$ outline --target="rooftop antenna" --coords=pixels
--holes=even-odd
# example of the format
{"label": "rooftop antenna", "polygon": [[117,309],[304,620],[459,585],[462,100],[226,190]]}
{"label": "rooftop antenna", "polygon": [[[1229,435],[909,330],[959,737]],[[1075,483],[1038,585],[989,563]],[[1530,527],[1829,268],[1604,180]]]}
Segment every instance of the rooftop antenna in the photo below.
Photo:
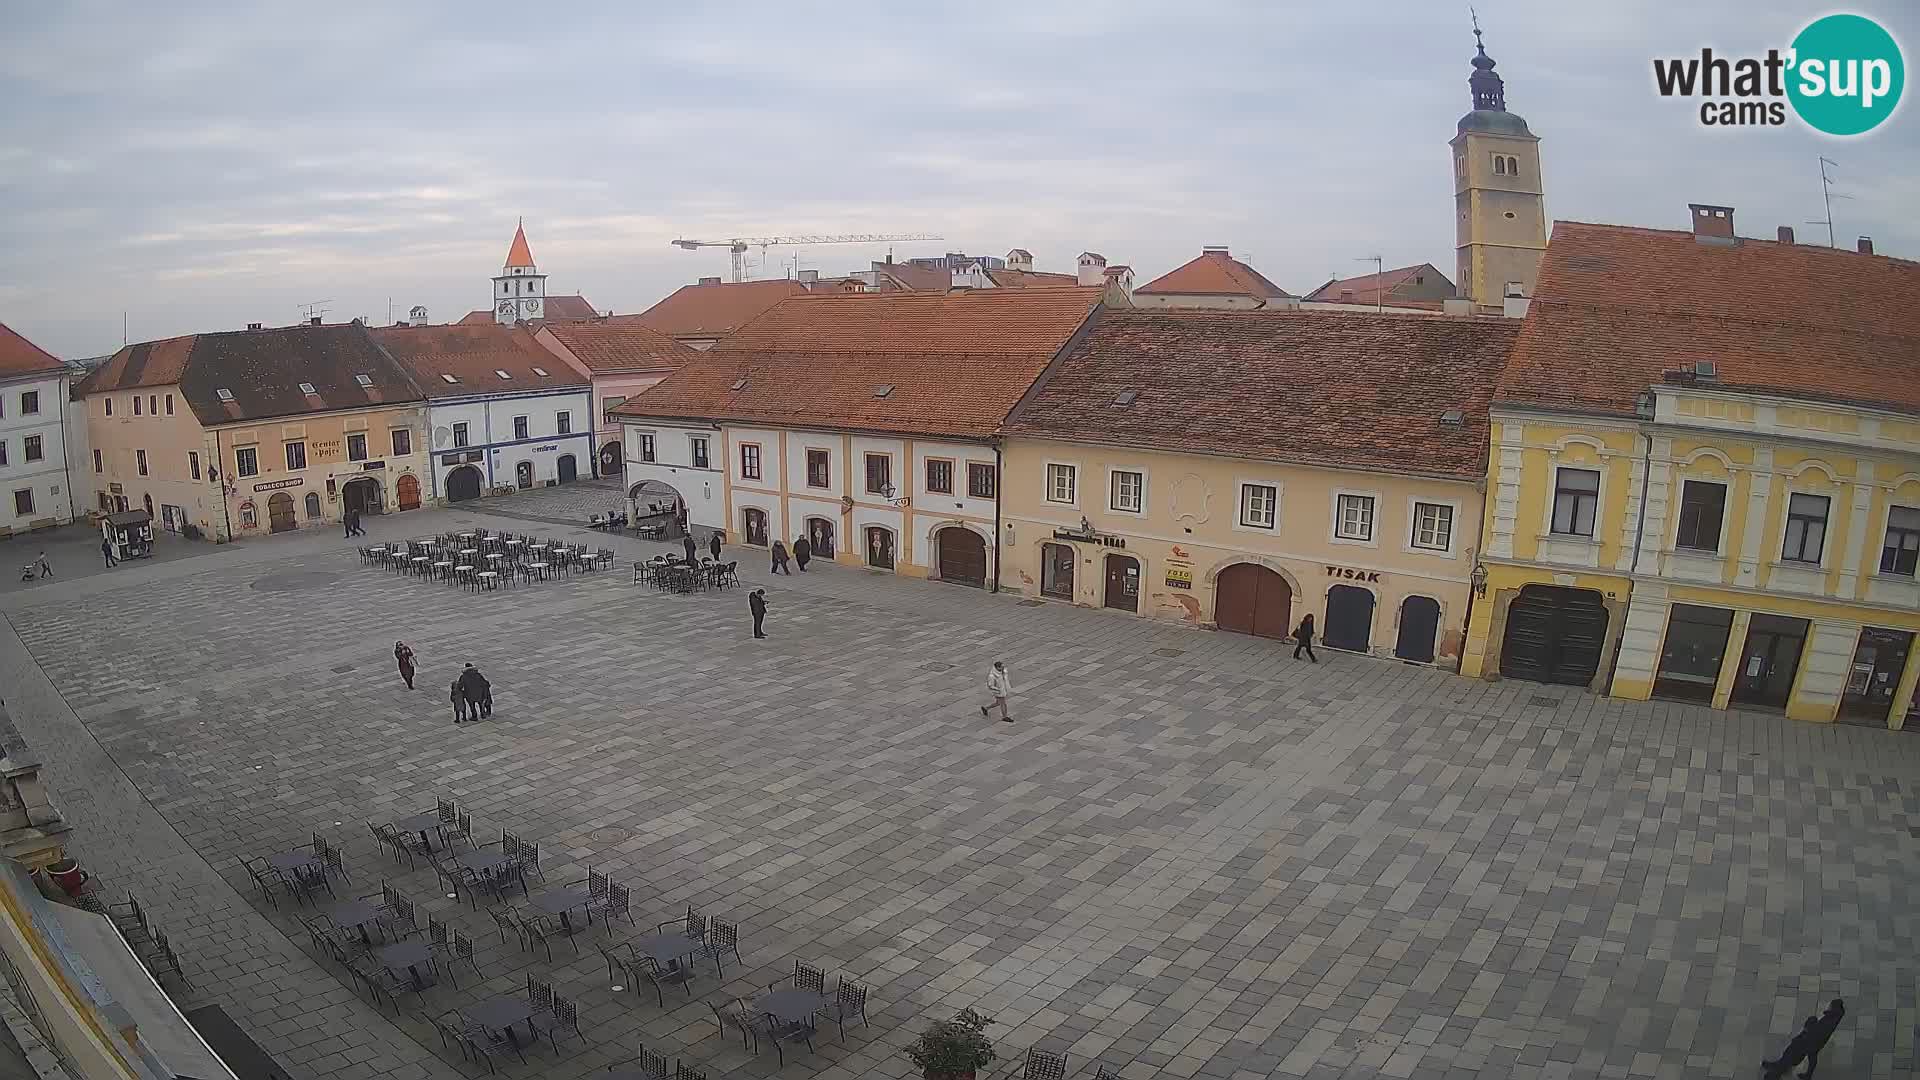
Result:
{"label": "rooftop antenna", "polygon": [[1808,221],[1807,224],[1825,224],[1829,233],[1829,247],[1836,247],[1835,230],[1831,205],[1833,199],[1852,199],[1851,195],[1833,191],[1833,180],[1828,174],[1828,167],[1837,169],[1838,163],[1825,157],[1819,157],[1825,218]]}
{"label": "rooftop antenna", "polygon": [[1376,313],[1383,313],[1383,255],[1376,254],[1357,258],[1355,261],[1368,262],[1373,262],[1376,267],[1374,289],[1376,296]]}
{"label": "rooftop antenna", "polygon": [[305,322],[311,324],[315,318],[326,313],[329,309],[323,306],[332,302],[331,300],[323,300],[299,305],[305,312]]}

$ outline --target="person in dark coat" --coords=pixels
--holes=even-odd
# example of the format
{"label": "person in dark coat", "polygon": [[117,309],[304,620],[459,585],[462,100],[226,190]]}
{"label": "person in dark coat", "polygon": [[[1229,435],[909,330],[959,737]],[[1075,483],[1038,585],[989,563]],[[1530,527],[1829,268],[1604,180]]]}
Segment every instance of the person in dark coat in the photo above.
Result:
{"label": "person in dark coat", "polygon": [[717,531],[711,535],[708,547],[709,553],[713,559],[717,560],[720,558],[722,550],[722,543],[720,535]]}
{"label": "person in dark coat", "polygon": [[1293,654],[1294,659],[1299,659],[1303,650],[1310,661],[1317,664],[1317,657],[1314,653],[1312,646],[1315,629],[1315,622],[1313,614],[1309,613],[1304,616],[1294,632],[1296,647]]}
{"label": "person in dark coat", "polygon": [[1802,1080],[1813,1080],[1817,1066],[1818,1055],[1835,1033],[1845,1014],[1844,999],[1834,998],[1811,1031],[1811,1037],[1805,1054],[1806,1070],[1798,1075]]}
{"label": "person in dark coat", "polygon": [[452,681],[451,686],[450,698],[454,713],[454,721],[456,725],[469,719],[467,701],[461,679],[457,678]]}
{"label": "person in dark coat", "polygon": [[348,509],[343,515],[344,537],[349,538],[355,534],[356,528],[354,511]]}
{"label": "person in dark coat", "polygon": [[788,565],[789,557],[787,549],[783,541],[775,540],[772,545],[771,550],[772,567],[770,572],[777,573],[785,573],[790,576],[792,572]]}
{"label": "person in dark coat", "polygon": [[688,534],[683,537],[683,546],[686,562],[691,565],[698,562],[696,541]]}
{"label": "person in dark coat", "polygon": [[1777,1059],[1763,1062],[1763,1069],[1766,1080],[1777,1080],[1803,1059],[1809,1060],[1811,1069],[1812,1056],[1816,1054],[1820,1039],[1821,1018],[1810,1016],[1805,1021],[1803,1029],[1793,1037]]}
{"label": "person in dark coat", "polygon": [[767,637],[763,630],[763,624],[768,608],[763,589],[756,589],[750,593],[749,604],[752,615],[754,627],[754,637],[759,640]]}
{"label": "person in dark coat", "polygon": [[792,547],[794,560],[800,571],[806,572],[808,563],[811,558],[812,550],[810,542],[806,536],[802,535],[796,539]]}
{"label": "person in dark coat", "polygon": [[490,718],[492,711],[492,701],[490,683],[473,664],[467,663],[460,676],[460,685],[468,704],[472,720]]}
{"label": "person in dark coat", "polygon": [[112,543],[110,540],[103,538],[101,547],[106,564],[108,568],[115,566],[119,561],[115,555]]}
{"label": "person in dark coat", "polygon": [[414,651],[402,642],[397,640],[394,651],[399,672],[403,678],[408,689],[413,689],[415,672]]}

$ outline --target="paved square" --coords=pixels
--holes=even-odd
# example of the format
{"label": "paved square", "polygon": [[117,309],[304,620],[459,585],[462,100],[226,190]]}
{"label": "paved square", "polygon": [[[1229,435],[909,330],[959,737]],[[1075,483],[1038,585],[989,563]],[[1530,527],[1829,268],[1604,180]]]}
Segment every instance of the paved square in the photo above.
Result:
{"label": "paved square", "polygon": [[[752,641],[744,591],[676,597],[629,585],[631,559],[656,548],[621,539],[618,570],[481,596],[364,567],[336,535],[287,537],[8,597],[16,643],[0,636],[8,703],[76,825],[76,852],[113,887],[139,891],[173,933],[200,997],[221,1002],[301,1077],[444,1076],[458,1064],[422,1017],[521,987],[531,971],[581,1002],[584,1039],[507,1073],[579,1078],[632,1058],[638,1042],[725,1075],[911,1076],[900,1050],[924,1020],[972,1004],[995,1016],[1003,1057],[1045,1047],[1137,1077],[1659,1077],[1751,1075],[1804,1015],[1843,995],[1849,1015],[1821,1062],[1823,1076],[1901,1076],[1916,1067],[1916,900],[1920,877],[1920,738],[1660,704],[1637,705],[1336,655],[1314,668],[1275,644],[829,567],[768,581],[758,555],[741,554],[748,582],[769,587],[771,640]],[[694,907],[741,923],[743,961],[666,1003],[610,991],[594,933],[549,961],[502,942],[484,913],[441,898],[431,876],[378,856],[363,825],[430,808],[439,796],[470,805],[483,843],[504,827],[540,843],[554,885],[599,869],[633,885],[641,928]],[[237,862],[302,843],[315,828],[346,841],[356,894],[377,891],[382,876],[481,940],[481,980],[466,970],[396,1024],[370,1010],[313,955],[287,909],[264,907]],[[785,1070],[717,1032],[705,1001],[755,996],[799,958],[872,985],[871,1024],[790,1052]],[[464,522],[607,542],[594,533],[468,509],[380,519],[374,539],[400,539]],[[454,727],[445,687],[466,660],[488,672],[498,704],[492,722]],[[980,720],[984,668],[997,657],[1012,665],[1015,725]],[[390,656],[396,638],[419,651],[419,690],[404,690]]]}

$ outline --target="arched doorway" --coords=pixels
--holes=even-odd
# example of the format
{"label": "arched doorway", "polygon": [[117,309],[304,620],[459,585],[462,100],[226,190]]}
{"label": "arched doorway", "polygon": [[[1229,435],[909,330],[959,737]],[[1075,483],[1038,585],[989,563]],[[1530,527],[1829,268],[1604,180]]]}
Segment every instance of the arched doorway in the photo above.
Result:
{"label": "arched doorway", "polygon": [[572,454],[563,454],[557,460],[557,473],[559,482],[568,483],[577,479],[578,472],[576,457]]}
{"label": "arched doorway", "polygon": [[811,556],[815,558],[830,559],[834,557],[835,525],[828,519],[815,517],[806,519],[806,534],[811,547]]}
{"label": "arched doorway", "polygon": [[1138,561],[1131,556],[1108,554],[1105,561],[1105,588],[1104,607],[1138,613],[1140,570]]}
{"label": "arched doorway", "polygon": [[1047,543],[1042,545],[1042,561],[1040,590],[1043,596],[1063,600],[1072,600],[1074,595],[1074,574],[1077,558],[1073,548],[1067,544]]}
{"label": "arched doorway", "polygon": [[866,561],[868,566],[881,569],[892,570],[895,566],[895,538],[892,530],[877,526],[871,526],[866,529]]}
{"label": "arched doorway", "polygon": [[530,489],[534,484],[534,467],[532,461],[524,461],[517,462],[515,468],[516,484],[521,490]]}
{"label": "arched doorway", "polygon": [[1354,586],[1336,585],[1329,588],[1325,624],[1322,628],[1323,642],[1327,647],[1362,652],[1370,650],[1370,637],[1375,601],[1373,593],[1366,589]]}
{"label": "arched doorway", "polygon": [[396,483],[397,498],[400,511],[416,509],[420,506],[420,485],[417,477],[411,474],[406,474],[399,477]]}
{"label": "arched doorway", "polygon": [[676,489],[663,481],[650,479],[637,482],[630,487],[628,495],[631,506],[631,521],[634,526],[659,527],[661,537],[670,536],[677,530],[685,512],[686,503]]}
{"label": "arched doorway", "polygon": [[743,510],[743,543],[749,546],[769,547],[768,524],[768,517],[765,511],[759,508],[749,507]]}
{"label": "arched doorway", "polygon": [[985,540],[972,530],[962,526],[949,526],[937,530],[936,537],[937,567],[939,580],[979,588],[985,587],[988,569],[988,558]]}
{"label": "arched doorway", "polygon": [[470,465],[463,465],[447,474],[447,502],[461,502],[468,499],[476,499],[480,497],[480,470]]}
{"label": "arched doorway", "polygon": [[383,512],[383,490],[379,481],[369,476],[348,481],[341,490],[344,511],[364,514],[378,514]]}
{"label": "arched doorway", "polygon": [[1291,588],[1285,578],[1271,568],[1253,563],[1238,563],[1220,571],[1215,582],[1215,623],[1219,629],[1274,639],[1287,639],[1291,634]]}
{"label": "arched doorway", "polygon": [[1435,644],[1441,613],[1439,602],[1426,596],[1407,596],[1402,603],[1394,656],[1403,660],[1425,663],[1431,663],[1435,656]]}
{"label": "arched doorway", "polygon": [[1582,686],[1591,685],[1597,675],[1607,633],[1608,616],[1602,596],[1597,591],[1546,585],[1527,585],[1509,604],[1500,657],[1501,676],[1546,683]]}
{"label": "arched doorway", "polygon": [[608,442],[601,447],[598,453],[599,471],[602,476],[611,476],[620,474],[623,470],[623,453],[621,443],[617,440]]}
{"label": "arched doorway", "polygon": [[270,532],[277,533],[294,530],[297,526],[294,500],[286,491],[275,492],[270,498],[268,506]]}
{"label": "arched doorway", "polygon": [[320,519],[322,515],[322,505],[320,497],[316,492],[308,492],[304,497],[305,514],[310,521]]}

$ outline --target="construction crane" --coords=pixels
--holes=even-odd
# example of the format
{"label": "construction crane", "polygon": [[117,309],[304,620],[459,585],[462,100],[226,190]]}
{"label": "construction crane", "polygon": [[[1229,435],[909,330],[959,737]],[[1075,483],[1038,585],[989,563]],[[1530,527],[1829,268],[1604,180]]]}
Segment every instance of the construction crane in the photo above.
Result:
{"label": "construction crane", "polygon": [[701,241],[685,239],[671,240],[672,245],[689,251],[714,247],[727,248],[731,256],[731,282],[745,281],[745,255],[750,247],[760,247],[763,261],[766,249],[773,246],[793,246],[826,244],[881,243],[903,241],[942,240],[942,236],[930,234],[852,234],[848,235],[817,235],[735,238],[719,241]]}

